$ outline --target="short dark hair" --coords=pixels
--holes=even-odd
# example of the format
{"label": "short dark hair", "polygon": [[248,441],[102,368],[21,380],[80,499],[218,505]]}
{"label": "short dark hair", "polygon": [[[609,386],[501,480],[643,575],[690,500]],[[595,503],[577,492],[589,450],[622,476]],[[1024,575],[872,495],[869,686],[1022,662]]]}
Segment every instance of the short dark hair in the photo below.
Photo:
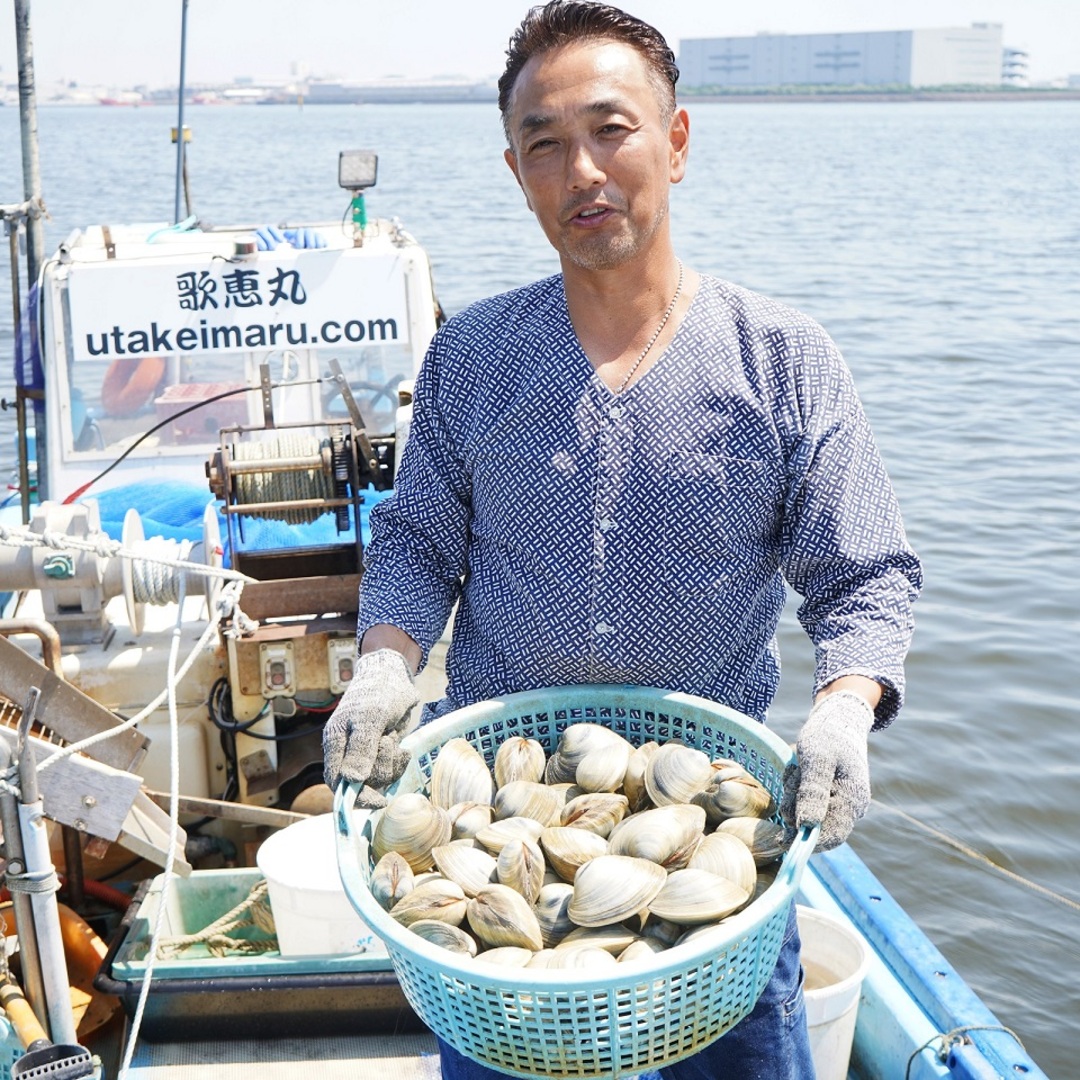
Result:
{"label": "short dark hair", "polygon": [[588,0],[550,0],[546,4],[533,7],[509,40],[505,70],[498,82],[499,106],[507,138],[510,143],[509,112],[513,90],[520,72],[532,57],[545,51],[586,40],[609,40],[626,44],[635,49],[647,63],[650,79],[657,91],[663,111],[670,117],[675,105],[675,86],[679,76],[674,54],[662,34],[649,24],[613,6]]}

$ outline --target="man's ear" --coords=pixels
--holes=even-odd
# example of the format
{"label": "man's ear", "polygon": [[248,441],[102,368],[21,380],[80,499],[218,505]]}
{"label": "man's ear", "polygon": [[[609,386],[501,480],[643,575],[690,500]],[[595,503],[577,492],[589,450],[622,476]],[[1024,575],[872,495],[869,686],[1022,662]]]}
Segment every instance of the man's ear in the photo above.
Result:
{"label": "man's ear", "polygon": [[689,149],[689,135],[690,123],[688,114],[685,109],[676,109],[672,116],[669,128],[670,156],[670,177],[671,183],[678,183],[684,178]]}

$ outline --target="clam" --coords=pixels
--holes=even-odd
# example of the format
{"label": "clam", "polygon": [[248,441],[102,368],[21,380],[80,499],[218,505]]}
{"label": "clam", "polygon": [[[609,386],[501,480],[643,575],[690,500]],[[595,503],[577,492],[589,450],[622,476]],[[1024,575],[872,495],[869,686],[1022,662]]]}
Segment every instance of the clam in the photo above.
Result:
{"label": "clam", "polygon": [[658,807],[626,818],[613,829],[608,839],[611,854],[624,855],[647,859],[667,869],[676,869],[685,866],[703,835],[706,819],[705,812],[702,808],[685,804]]}
{"label": "clam", "polygon": [[564,881],[573,883],[576,874],[582,865],[608,852],[608,842],[602,837],[586,830],[561,826],[545,828],[540,834],[539,841],[549,864]]}
{"label": "clam", "polygon": [[536,844],[528,840],[512,840],[501,848],[496,861],[496,874],[499,882],[510,887],[519,893],[531,904],[535,903],[542,888],[546,865],[542,852]]}
{"label": "clam", "polygon": [[467,897],[474,897],[480,888],[496,880],[497,865],[496,860],[490,853],[483,849],[475,846],[472,840],[457,840],[433,849],[432,854],[435,865],[443,876],[459,885]]}
{"label": "clam", "polygon": [[658,807],[672,804],[687,803],[708,784],[712,771],[710,759],[704,752],[677,742],[671,742],[661,746],[647,761],[644,780],[649,799]]}
{"label": "clam", "polygon": [[764,866],[759,868],[755,885],[752,896],[752,900],[758,899],[764,892],[768,888],[772,885],[781,865],[778,861],[774,861]]}
{"label": "clam", "polygon": [[477,960],[485,963],[510,967],[526,967],[536,954],[530,949],[518,946],[503,946],[492,949],[487,949],[478,953]]}
{"label": "clam", "polygon": [[535,910],[540,927],[544,946],[551,949],[575,928],[567,912],[568,907],[573,894],[573,886],[563,881],[546,884],[541,888],[535,904]]}
{"label": "clam", "polygon": [[503,846],[511,840],[522,839],[537,841],[544,828],[539,822],[532,818],[520,817],[511,817],[495,821],[477,832],[474,839],[492,853],[497,855]]}
{"label": "clam", "polygon": [[573,948],[554,950],[546,964],[547,968],[570,969],[584,969],[592,971],[598,968],[615,965],[617,961],[611,953],[601,948],[586,946]]}
{"label": "clam", "polygon": [[635,813],[645,809],[649,804],[649,799],[645,784],[645,772],[649,759],[659,748],[659,744],[654,741],[649,741],[636,748],[629,758],[623,782],[623,793],[628,800],[630,813]]}
{"label": "clam", "polygon": [[625,796],[606,792],[594,792],[580,795],[572,799],[563,806],[559,821],[562,826],[584,829],[594,832],[603,837],[608,837],[613,828],[629,813],[629,803]]}
{"label": "clam", "polygon": [[743,816],[748,817],[767,818],[775,812],[776,804],[767,788],[740,766],[734,763],[728,763],[723,767],[715,771],[707,786],[692,797],[691,801],[705,809],[710,824],[715,826],[727,818]]}
{"label": "clam", "polygon": [[640,935],[620,924],[614,924],[598,927],[577,927],[564,937],[556,946],[556,950],[586,946],[600,948],[617,957],[633,942],[641,939]]}
{"label": "clam", "polygon": [[722,877],[701,869],[683,869],[671,873],[662,887],[649,904],[650,912],[666,920],[682,925],[715,922],[745,905],[751,896],[749,891]]}
{"label": "clam", "polygon": [[663,868],[649,860],[618,855],[601,855],[582,865],[574,878],[574,893],[568,908],[569,917],[579,926],[594,927],[619,922],[647,908],[666,883],[667,875]]}
{"label": "clam", "polygon": [[481,889],[474,898],[468,901],[467,916],[471,928],[478,938],[490,947],[516,946],[539,951],[543,946],[540,927],[531,905],[517,892],[505,885],[493,884]]}
{"label": "clam", "polygon": [[555,753],[549,758],[544,777],[547,783],[576,782],[576,772],[579,764],[586,755],[594,751],[609,751],[622,755],[630,745],[621,735],[599,724],[587,723],[576,723],[566,728],[560,737]]}
{"label": "clam", "polygon": [[555,955],[555,949],[545,948],[544,949],[534,952],[531,958],[525,966],[528,968],[536,968],[545,969],[553,966],[552,961]]}
{"label": "clam", "polygon": [[685,931],[685,927],[670,921],[662,919],[650,912],[642,924],[641,935],[648,940],[657,942],[661,948],[671,947]]}
{"label": "clam", "polygon": [[673,944],[673,947],[688,944],[698,945],[712,938],[723,939],[728,936],[728,927],[722,922],[711,922],[683,929],[684,931]]}
{"label": "clam", "polygon": [[537,740],[514,735],[499,746],[494,759],[493,770],[497,788],[501,788],[511,781],[522,780],[537,782],[542,779],[546,763],[546,754],[543,747]]}
{"label": "clam", "polygon": [[586,792],[613,792],[622,786],[628,762],[633,750],[628,742],[622,740],[609,746],[590,750],[580,760],[575,771],[575,783]]}
{"label": "clam", "polygon": [[381,813],[374,829],[372,840],[372,851],[375,859],[379,860],[389,851],[396,851],[403,855],[415,873],[429,870],[433,865],[431,849],[449,841],[451,828],[447,811],[432,805],[426,797],[419,793],[404,793],[394,798]]}
{"label": "clam", "polygon": [[468,902],[460,886],[446,879],[440,878],[417,886],[396,904],[390,915],[405,927],[417,921],[432,919],[459,925],[465,917]]}
{"label": "clam", "polygon": [[461,802],[449,808],[448,813],[451,823],[451,839],[472,839],[480,829],[490,824],[493,818],[493,808],[489,803]]}
{"label": "clam", "polygon": [[460,802],[491,803],[495,792],[494,780],[482,755],[464,737],[450,740],[441,747],[432,769],[430,783],[430,799],[433,804],[446,810]]}
{"label": "clam", "polygon": [[753,817],[733,817],[722,821],[715,831],[734,835],[744,842],[750,850],[755,862],[759,867],[767,864],[780,857],[787,848],[784,827],[772,821]]}
{"label": "clam", "polygon": [[636,937],[624,950],[617,955],[618,963],[627,963],[632,961],[649,959],[658,953],[666,949],[668,945],[653,937]]}
{"label": "clam", "polygon": [[499,788],[494,798],[494,816],[496,820],[514,817],[526,817],[534,819],[544,826],[557,823],[564,803],[563,797],[560,793],[541,783],[523,780],[515,780]]}
{"label": "clam", "polygon": [[414,888],[415,881],[413,872],[406,859],[399,852],[391,851],[381,857],[374,867],[370,881],[370,890],[374,898],[388,912],[397,901],[401,899]]}
{"label": "clam", "polygon": [[758,874],[755,862],[746,844],[730,833],[715,832],[705,836],[696,848],[688,863],[688,868],[703,869],[724,877],[750,892],[754,890]]}
{"label": "clam", "polygon": [[422,919],[410,924],[409,929],[432,944],[438,945],[453,952],[475,957],[478,951],[477,941],[457,926],[437,920],[429,919]]}

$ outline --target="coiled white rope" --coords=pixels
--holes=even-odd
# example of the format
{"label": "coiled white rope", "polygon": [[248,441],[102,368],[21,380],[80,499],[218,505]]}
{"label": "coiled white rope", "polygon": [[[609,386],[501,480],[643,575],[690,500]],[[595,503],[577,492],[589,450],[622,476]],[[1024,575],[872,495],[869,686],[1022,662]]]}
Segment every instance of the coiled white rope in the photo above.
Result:
{"label": "coiled white rope", "polygon": [[191,541],[152,537],[136,544],[134,549],[140,556],[131,560],[132,591],[136,602],[160,606],[179,602],[183,573],[178,564],[186,563],[192,547]]}

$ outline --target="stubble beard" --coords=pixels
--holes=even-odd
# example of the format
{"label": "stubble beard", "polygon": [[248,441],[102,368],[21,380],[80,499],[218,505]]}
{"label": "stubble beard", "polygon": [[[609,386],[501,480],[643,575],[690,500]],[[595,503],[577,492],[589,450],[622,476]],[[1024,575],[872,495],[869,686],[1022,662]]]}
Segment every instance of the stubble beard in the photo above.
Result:
{"label": "stubble beard", "polygon": [[572,244],[565,242],[560,246],[560,253],[576,267],[589,271],[614,269],[628,262],[645,249],[664,223],[668,210],[667,205],[660,206],[649,227],[643,230],[628,229],[615,235],[578,236]]}

